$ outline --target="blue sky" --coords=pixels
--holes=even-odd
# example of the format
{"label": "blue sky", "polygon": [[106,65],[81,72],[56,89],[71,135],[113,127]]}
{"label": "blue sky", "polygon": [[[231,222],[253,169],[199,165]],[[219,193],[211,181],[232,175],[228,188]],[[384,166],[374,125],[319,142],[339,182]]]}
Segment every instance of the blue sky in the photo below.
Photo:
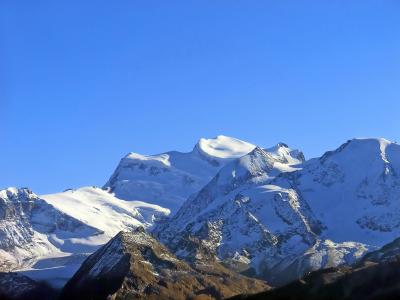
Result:
{"label": "blue sky", "polygon": [[0,5],[0,107],[1,111],[0,186],[28,186],[38,193],[56,192],[71,187],[104,184],[122,156],[131,151],[150,154],[171,150],[189,151],[200,137],[211,137],[221,134],[232,136],[263,146],[270,146],[281,141],[303,150],[307,157],[317,156],[355,136],[381,136],[394,140],[400,139],[400,2],[396,0],[310,1],[214,1],[21,1],[3,0]]}

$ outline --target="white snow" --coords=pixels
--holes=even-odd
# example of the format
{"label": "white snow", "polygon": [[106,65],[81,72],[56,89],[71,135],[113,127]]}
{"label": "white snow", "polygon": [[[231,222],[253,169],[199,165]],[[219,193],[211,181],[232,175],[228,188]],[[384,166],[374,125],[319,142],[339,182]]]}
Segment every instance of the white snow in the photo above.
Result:
{"label": "white snow", "polygon": [[5,204],[0,209],[5,209],[6,215],[12,213],[16,214],[0,221],[0,234],[5,235],[0,241],[0,267],[7,270],[14,269],[27,274],[33,279],[46,280],[58,287],[62,286],[73,274],[88,254],[94,251],[107,242],[120,231],[130,231],[139,226],[146,228],[152,225],[155,219],[167,216],[170,210],[140,201],[124,201],[101,189],[93,187],[85,187],[75,190],[69,190],[62,193],[46,195],[39,197],[28,190],[12,188],[0,191],[0,202]]}
{"label": "white snow", "polygon": [[144,161],[151,166],[157,167],[161,166],[165,166],[167,167],[171,166],[169,159],[169,155],[167,154],[163,154],[151,156],[147,155],[142,155],[137,153],[131,152],[126,157],[127,159]]}
{"label": "white snow", "polygon": [[213,139],[202,139],[197,143],[192,151],[188,153],[173,151],[157,155],[143,155],[131,153],[122,159],[115,171],[105,186],[111,190],[117,198],[128,200],[137,200],[160,205],[160,206],[169,208],[172,212],[176,212],[183,202],[192,194],[198,191],[225,165],[231,161],[246,154],[254,149],[255,146],[246,142],[237,139],[224,136],[219,136]]}
{"label": "white snow", "polygon": [[[0,263],[19,266],[34,278],[47,279],[53,276],[59,285],[77,268],[86,255],[105,243],[118,232],[141,226],[149,228],[156,219],[168,215],[170,210],[175,211],[184,203],[172,220],[156,227],[155,232],[166,244],[175,242],[180,233],[187,230],[194,236],[199,235],[204,246],[215,252],[220,260],[230,259],[253,267],[260,272],[267,270],[281,274],[288,272],[293,275],[324,267],[353,262],[367,252],[382,246],[400,235],[400,146],[385,139],[368,138],[352,140],[318,158],[304,162],[302,153],[283,144],[264,150],[246,142],[224,136],[219,136],[213,139],[201,139],[190,153],[182,153],[174,151],[152,156],[131,153],[124,157],[107,184],[107,190],[91,187],[87,187],[55,194],[41,196],[44,200],[27,191],[14,188],[0,191],[0,200],[18,215],[0,221],[0,232],[6,237],[0,240]],[[184,249],[175,254],[186,255]]]}
{"label": "white snow", "polygon": [[242,156],[252,151],[255,147],[255,145],[233,138],[222,135],[220,135],[215,138],[209,139],[201,138],[198,143],[198,149],[204,153],[212,157],[228,159],[237,158]]}
{"label": "white snow", "polygon": [[116,198],[111,194],[99,188],[89,187],[85,187],[74,190],[71,190],[61,193],[45,195],[41,195],[42,198],[61,211],[91,226],[101,230],[110,238],[122,230],[127,230],[141,226],[147,227],[152,224],[154,215],[159,216],[164,215],[168,215],[170,211],[157,205],[150,204],[139,201],[127,201]]}
{"label": "white snow", "polygon": [[[215,178],[199,192],[188,199],[170,222],[155,228],[155,233],[168,245],[180,241],[176,237],[183,231],[189,231],[191,235],[199,235],[205,245],[221,259],[235,259],[235,253],[241,253],[245,249],[250,252],[252,258],[249,264],[260,272],[276,272],[272,277],[282,274],[300,275],[310,270],[353,262],[369,251],[385,245],[400,235],[400,146],[383,139],[353,139],[334,151],[327,153],[320,158],[304,162],[300,153],[282,144],[266,150],[256,149],[249,154],[223,167]],[[224,225],[216,228],[205,225],[219,222]]]}

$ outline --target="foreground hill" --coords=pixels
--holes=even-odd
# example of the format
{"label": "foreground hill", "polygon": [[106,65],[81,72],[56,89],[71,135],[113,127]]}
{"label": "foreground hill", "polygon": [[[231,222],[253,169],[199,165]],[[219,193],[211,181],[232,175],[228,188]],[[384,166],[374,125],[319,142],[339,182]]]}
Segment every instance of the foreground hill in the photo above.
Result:
{"label": "foreground hill", "polygon": [[245,292],[260,291],[269,287],[263,282],[238,275],[225,268],[216,261],[210,258],[206,261],[198,260],[191,265],[178,259],[166,248],[148,234],[141,227],[129,233],[121,232],[109,242],[93,254],[84,262],[79,270],[67,284],[62,292],[61,299],[94,299],[99,300],[112,298],[116,300],[123,299],[190,299],[194,298],[203,299],[219,299]]}
{"label": "foreground hill", "polygon": [[233,300],[296,300],[350,300],[363,299],[368,300],[393,299],[399,299],[400,295],[400,262],[391,262],[393,263],[372,264],[357,268],[352,268],[346,267],[327,269],[314,272],[302,279],[294,282],[285,286],[271,291],[253,295],[242,295],[230,299]]}
{"label": "foreground hill", "polygon": [[283,287],[251,295],[240,295],[232,298],[232,300],[275,300],[279,299],[286,300],[349,300],[364,299],[369,300],[392,299],[400,299],[400,263],[399,238],[381,248],[367,255],[353,266],[344,266],[337,268],[331,268],[310,273],[303,278],[295,281]]}
{"label": "foreground hill", "polygon": [[56,291],[44,283],[39,283],[23,275],[9,272],[5,273],[0,272],[0,300],[56,300],[58,295]]}

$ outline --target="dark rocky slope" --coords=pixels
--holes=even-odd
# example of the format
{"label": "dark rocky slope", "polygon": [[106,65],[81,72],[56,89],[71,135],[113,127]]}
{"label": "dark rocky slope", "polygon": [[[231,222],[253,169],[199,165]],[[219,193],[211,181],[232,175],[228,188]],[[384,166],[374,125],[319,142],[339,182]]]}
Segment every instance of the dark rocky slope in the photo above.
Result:
{"label": "dark rocky slope", "polygon": [[398,239],[379,250],[371,253],[353,267],[345,266],[338,268],[331,268],[310,273],[301,280],[297,280],[283,287],[253,295],[244,295],[232,297],[232,300],[275,300],[279,299],[292,300],[317,300],[322,299],[331,300],[349,300],[364,299],[368,300],[389,299],[400,299],[400,258],[398,250],[397,252]]}
{"label": "dark rocky slope", "polygon": [[116,300],[141,299],[221,299],[245,292],[263,291],[268,287],[264,282],[239,275],[228,270],[211,258],[207,261],[196,260],[189,264],[179,260],[162,245],[142,229],[138,228],[135,232],[127,233],[121,232],[109,242],[89,257],[65,287],[61,296],[61,300],[72,299],[76,300],[83,299],[112,299]]}
{"label": "dark rocky slope", "polygon": [[57,291],[53,289],[47,285],[43,283],[39,283],[23,275],[17,273],[11,272],[0,272],[0,300],[53,300],[57,298]]}

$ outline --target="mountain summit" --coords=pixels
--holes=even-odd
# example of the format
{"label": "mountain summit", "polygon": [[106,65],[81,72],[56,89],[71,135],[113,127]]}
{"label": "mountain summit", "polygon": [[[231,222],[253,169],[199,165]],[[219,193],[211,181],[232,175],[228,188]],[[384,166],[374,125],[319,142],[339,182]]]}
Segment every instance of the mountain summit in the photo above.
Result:
{"label": "mountain summit", "polygon": [[309,271],[346,264],[351,264],[360,258],[367,252],[382,246],[400,235],[400,213],[398,203],[400,196],[400,146],[383,139],[354,139],[344,144],[337,149],[326,153],[322,157],[304,162],[299,155],[287,157],[289,147],[281,144],[272,151],[256,147],[252,152],[224,166],[208,184],[187,200],[173,218],[165,224],[158,225],[153,232],[179,256],[185,256],[179,250],[181,246],[181,236],[195,236],[213,253],[220,259],[238,270],[256,274],[263,277],[272,284],[279,285],[300,277]]}
{"label": "mountain summit", "polygon": [[220,135],[215,138],[209,139],[201,138],[198,142],[194,148],[193,152],[197,150],[204,155],[208,156],[215,159],[231,159],[238,158],[248,153],[254,149],[255,145],[240,140],[235,138],[229,137],[222,135]]}
{"label": "mountain summit", "polygon": [[[83,264],[80,271],[89,282],[93,279],[85,268],[94,261],[114,260],[116,253],[137,256],[130,266],[140,264],[140,269],[118,269],[124,286],[129,284],[129,293],[148,296],[148,291],[136,289],[151,284],[154,291],[169,294],[162,286],[176,287],[174,279],[181,273],[166,274],[164,257],[173,257],[183,269],[191,275],[182,297],[195,287],[199,296],[207,289],[206,295],[221,295],[209,292],[223,287],[206,281],[198,265],[207,266],[207,278],[221,272],[231,278],[236,278],[237,273],[264,279],[273,286],[283,285],[313,271],[358,263],[365,257],[375,263],[397,260],[400,231],[400,146],[383,138],[352,139],[318,158],[306,160],[301,152],[281,143],[266,149],[232,138],[219,136],[214,139],[201,139],[189,153],[171,152],[151,156],[129,153],[121,162],[104,189],[87,187],[50,195],[37,196],[27,189],[9,189],[0,191],[0,262],[3,270],[24,269],[23,274],[36,278],[56,278],[60,284],[70,277],[87,255],[105,244],[119,231],[123,231]],[[152,245],[146,248],[136,240],[140,235]],[[153,269],[143,267],[142,261],[152,261]],[[106,249],[116,249],[115,254],[103,256]],[[109,280],[105,273],[94,280]],[[155,248],[160,250],[159,255],[149,256]],[[142,230],[136,231],[137,226],[145,228],[151,235]],[[39,269],[47,276],[38,276]],[[71,291],[80,288],[74,284]],[[237,291],[238,286],[228,285],[233,288]],[[146,270],[141,276],[139,270]]]}
{"label": "mountain summit", "polygon": [[160,205],[160,206],[169,208],[174,212],[178,209],[183,202],[192,194],[198,191],[227,163],[252,151],[255,146],[246,142],[233,138],[221,135],[213,139],[200,139],[191,152],[185,153],[172,151],[157,155],[144,155],[133,153],[129,154],[121,160],[114,173],[104,187],[108,189],[112,192],[119,198],[129,200],[139,200]]}

